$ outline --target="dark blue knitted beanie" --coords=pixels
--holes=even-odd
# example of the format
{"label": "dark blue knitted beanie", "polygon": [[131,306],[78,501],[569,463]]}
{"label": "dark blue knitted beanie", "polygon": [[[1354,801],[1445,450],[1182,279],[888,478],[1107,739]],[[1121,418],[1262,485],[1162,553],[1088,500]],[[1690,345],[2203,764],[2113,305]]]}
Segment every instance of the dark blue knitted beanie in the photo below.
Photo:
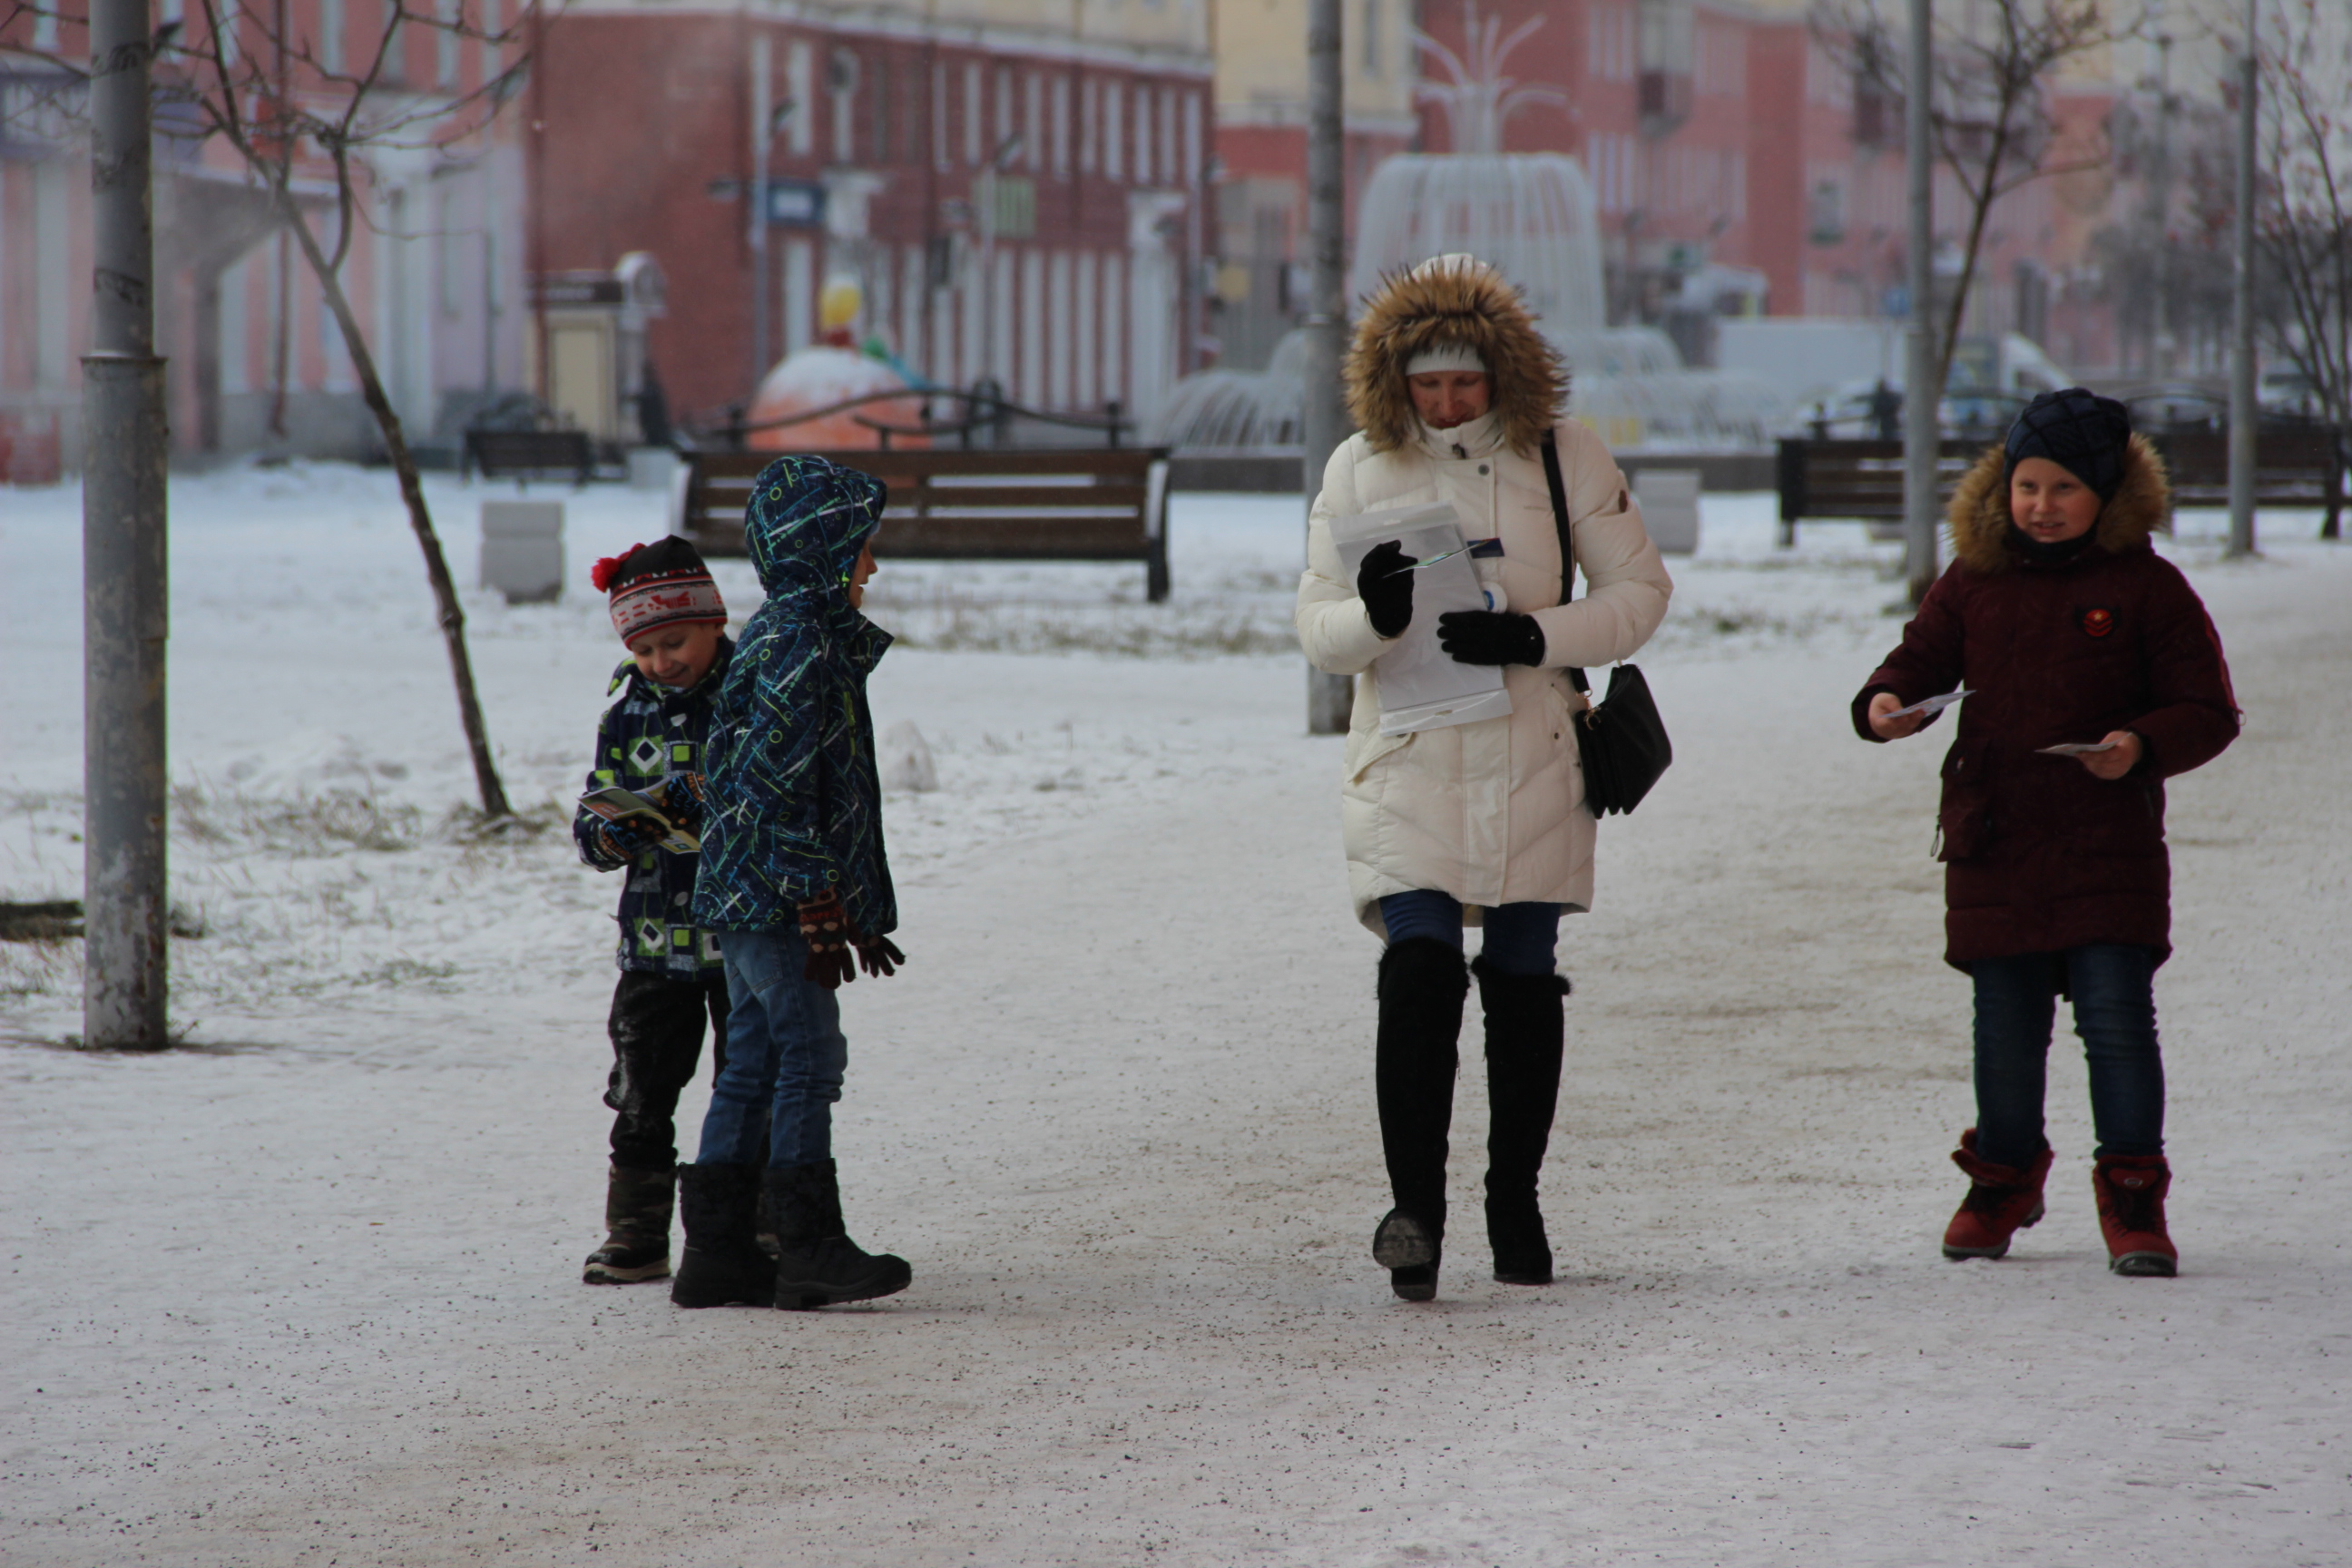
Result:
{"label": "dark blue knitted beanie", "polygon": [[2105,502],[2120,489],[2132,431],[2129,412],[2124,404],[2078,386],[2036,395],[2019,415],[2004,440],[2006,479],[2024,458],[2042,458],[2057,463],[2083,481]]}

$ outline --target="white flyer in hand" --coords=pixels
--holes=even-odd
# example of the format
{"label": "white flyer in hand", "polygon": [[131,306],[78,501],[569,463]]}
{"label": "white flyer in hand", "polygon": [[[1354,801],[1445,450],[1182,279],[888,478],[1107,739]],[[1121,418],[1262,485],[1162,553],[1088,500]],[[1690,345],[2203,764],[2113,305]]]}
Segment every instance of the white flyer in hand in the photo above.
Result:
{"label": "white flyer in hand", "polygon": [[[1381,734],[1400,735],[1509,714],[1511,708],[1502,667],[1463,664],[1444,653],[1436,637],[1440,615],[1454,610],[1485,610],[1490,608],[1455,512],[1444,503],[1334,517],[1328,528],[1350,582],[1368,552],[1383,542],[1398,541],[1407,557],[1428,567],[1413,574],[1412,616],[1404,633],[1373,663],[1381,706]],[[1442,562],[1433,559],[1450,552],[1461,552]]]}
{"label": "white flyer in hand", "polygon": [[1883,716],[1888,719],[1897,719],[1916,714],[1925,716],[1933,715],[1973,694],[1972,689],[1961,689],[1952,692],[1930,698],[1906,707],[1900,708]]}
{"label": "white flyer in hand", "polygon": [[2037,749],[2039,753],[2063,756],[2071,756],[2101,752],[2116,749],[2120,742],[2109,741],[2097,742],[2067,742]]}

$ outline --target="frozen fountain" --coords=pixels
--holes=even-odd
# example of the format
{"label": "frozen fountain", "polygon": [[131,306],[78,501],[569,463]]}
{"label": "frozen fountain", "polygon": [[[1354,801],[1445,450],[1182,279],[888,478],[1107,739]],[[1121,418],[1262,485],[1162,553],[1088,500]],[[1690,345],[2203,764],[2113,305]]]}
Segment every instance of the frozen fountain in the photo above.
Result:
{"label": "frozen fountain", "polygon": [[[1395,155],[1378,167],[1360,198],[1348,293],[1358,302],[1377,291],[1383,277],[1438,255],[1466,251],[1492,264],[1518,287],[1545,334],[1562,351],[1572,377],[1570,409],[1616,447],[1737,447],[1764,445],[1784,416],[1783,400],[1769,383],[1748,374],[1688,369],[1669,337],[1654,328],[1608,326],[1601,237],[1592,188],[1576,159],[1560,154],[1500,153],[1502,121],[1521,104],[1557,97],[1550,89],[1517,85],[1501,72],[1504,59],[1545,20],[1538,15],[1509,32],[1472,10],[1467,60],[1423,36],[1418,41],[1452,79],[1421,90],[1445,107],[1460,153]],[[1299,337],[1286,336],[1265,373],[1208,370],[1181,381],[1152,430],[1152,439],[1181,447],[1223,449],[1296,444],[1299,438],[1303,391]]]}

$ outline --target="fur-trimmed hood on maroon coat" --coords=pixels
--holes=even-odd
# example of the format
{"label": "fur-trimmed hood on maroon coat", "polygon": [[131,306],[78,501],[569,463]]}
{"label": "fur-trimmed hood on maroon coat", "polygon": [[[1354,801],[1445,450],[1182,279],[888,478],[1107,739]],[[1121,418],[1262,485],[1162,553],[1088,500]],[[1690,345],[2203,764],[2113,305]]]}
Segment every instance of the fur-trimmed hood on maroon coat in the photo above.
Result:
{"label": "fur-trimmed hood on maroon coat", "polygon": [[[2169,490],[2160,458],[2135,436],[2120,489],[2101,509],[2090,546],[2064,562],[2038,562],[2016,547],[2001,450],[1988,450],[1957,489],[1948,514],[1955,563],[1932,587],[1895,650],[1864,684],[1853,707],[1856,731],[1874,742],[1865,713],[1874,693],[1890,690],[1907,704],[1965,686],[1954,742],[1944,762],[1937,854],[1947,863],[1947,961],[1964,969],[1973,961],[2103,942],[2142,944],[2169,954],[2169,904],[2162,780],[2208,763],[2233,741],[2241,725],[2218,634],[2187,579],[2149,545],[2168,517]],[[2140,735],[2146,756],[2123,780],[2100,781],[2073,758],[2039,754],[2039,747],[2096,740],[2119,728]]]}

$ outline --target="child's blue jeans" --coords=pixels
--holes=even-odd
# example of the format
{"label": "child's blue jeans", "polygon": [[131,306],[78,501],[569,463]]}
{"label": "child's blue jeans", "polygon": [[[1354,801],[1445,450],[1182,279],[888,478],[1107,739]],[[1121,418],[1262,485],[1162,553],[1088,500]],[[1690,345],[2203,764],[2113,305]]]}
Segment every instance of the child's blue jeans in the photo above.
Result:
{"label": "child's blue jeans", "polygon": [[715,1079],[698,1157],[700,1163],[793,1166],[831,1159],[831,1108],[840,1098],[847,1058],[835,994],[803,977],[808,950],[796,927],[777,930],[717,932],[730,1001],[725,1067]]}
{"label": "child's blue jeans", "polygon": [[2151,991],[2157,953],[2143,946],[2105,943],[1976,962],[1969,965],[1975,994],[1974,1073],[1979,1112],[1977,1149],[1979,1157],[1999,1165],[2030,1166],[2043,1145],[2046,1058],[2052,1037],[2056,997],[2063,992],[2072,996],[2077,1034],[2084,1042],[2098,1156],[2158,1155],[2163,1151],[2164,1079]]}

